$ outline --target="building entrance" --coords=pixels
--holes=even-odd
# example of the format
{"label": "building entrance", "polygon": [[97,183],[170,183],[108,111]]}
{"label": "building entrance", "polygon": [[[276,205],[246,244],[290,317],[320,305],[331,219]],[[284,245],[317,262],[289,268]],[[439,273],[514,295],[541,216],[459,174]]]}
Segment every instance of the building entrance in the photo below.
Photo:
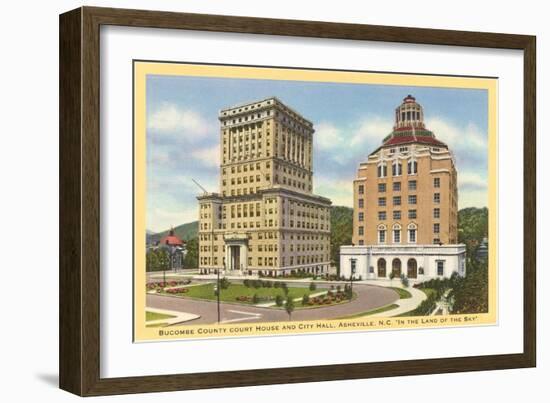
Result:
{"label": "building entrance", "polygon": [[230,270],[232,271],[239,270],[241,269],[240,258],[240,250],[241,246],[236,245],[234,246],[230,246]]}

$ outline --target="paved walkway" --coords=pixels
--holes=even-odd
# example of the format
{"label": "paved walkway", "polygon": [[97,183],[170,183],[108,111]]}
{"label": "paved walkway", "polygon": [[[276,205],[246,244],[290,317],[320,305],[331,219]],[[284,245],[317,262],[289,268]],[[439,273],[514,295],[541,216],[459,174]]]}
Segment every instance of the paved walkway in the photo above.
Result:
{"label": "paved walkway", "polygon": [[408,291],[413,296],[410,298],[402,299],[392,302],[399,306],[392,310],[369,315],[369,317],[393,317],[413,310],[421,304],[428,296],[422,291],[412,287],[404,288],[398,279],[394,280],[372,280],[360,281],[361,284],[375,284],[380,286],[400,288]]}

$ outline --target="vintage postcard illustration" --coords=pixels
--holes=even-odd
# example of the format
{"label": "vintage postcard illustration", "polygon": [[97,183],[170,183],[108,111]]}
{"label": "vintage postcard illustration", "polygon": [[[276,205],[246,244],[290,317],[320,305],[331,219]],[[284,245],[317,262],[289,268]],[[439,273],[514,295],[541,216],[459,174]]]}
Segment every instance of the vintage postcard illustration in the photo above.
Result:
{"label": "vintage postcard illustration", "polygon": [[496,79],[179,63],[134,62],[134,341],[412,328],[465,326],[495,324],[497,319],[496,158]]}

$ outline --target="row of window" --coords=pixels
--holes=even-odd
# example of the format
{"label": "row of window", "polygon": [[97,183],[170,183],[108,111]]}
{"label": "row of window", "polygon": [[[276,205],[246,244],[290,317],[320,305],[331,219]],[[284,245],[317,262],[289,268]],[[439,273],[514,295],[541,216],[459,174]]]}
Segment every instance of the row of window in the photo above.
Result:
{"label": "row of window", "polygon": [[[416,259],[410,258],[407,262],[407,277],[415,278],[419,275],[424,275],[424,269],[418,266]],[[380,258],[377,262],[377,276],[380,278],[386,278],[387,273],[386,266],[387,266],[386,259]],[[392,272],[396,277],[400,277],[401,273],[402,263],[399,258],[394,258],[392,261]],[[438,276],[443,276],[444,274],[445,260],[436,260],[436,271]],[[352,258],[351,263],[352,271],[356,264],[356,263]],[[369,273],[374,273],[374,267],[370,266],[369,269]]]}
{"label": "row of window", "polygon": [[[408,190],[413,191],[417,190],[417,180],[408,180]],[[378,193],[385,193],[387,188],[387,183],[378,183]],[[401,182],[392,182],[392,191],[401,191]],[[434,188],[440,188],[440,178],[434,178],[433,183]],[[359,185],[359,193],[364,195],[364,185]]]}
{"label": "row of window", "polygon": [[[407,232],[408,236],[407,243],[416,243],[417,236],[417,228],[408,228]],[[401,227],[392,229],[392,243],[401,243]],[[378,243],[382,244],[386,243],[386,228],[382,228],[378,230]],[[433,225],[433,230],[434,234],[440,234],[440,225],[441,224],[437,223]],[[435,245],[436,244],[440,243],[440,239],[435,237],[433,241]]]}
{"label": "row of window", "polygon": [[[297,245],[291,243],[289,246],[289,252],[308,252],[321,251],[325,250],[325,245],[317,243],[313,244],[308,243],[304,244],[295,244]],[[216,253],[220,250],[226,253],[226,245],[219,245],[201,244],[199,248],[199,252],[212,252],[212,251]],[[278,252],[278,242],[273,244],[260,244],[256,245],[256,247],[258,252]],[[248,247],[248,252],[254,252],[254,246],[249,244]],[[281,250],[283,253],[286,252],[285,244],[281,244]]]}
{"label": "row of window", "polygon": [[[408,236],[407,243],[416,243],[417,235],[417,228],[409,228],[407,231]],[[393,243],[401,243],[401,229],[392,229],[393,239]],[[382,244],[386,243],[386,229],[378,229],[378,243]]]}
{"label": "row of window", "polygon": [[[416,160],[409,160],[407,163],[407,175],[416,175],[418,172],[418,164]],[[394,161],[392,164],[392,176],[401,176],[403,171],[402,163],[398,161]],[[378,178],[383,178],[388,176],[387,172],[388,172],[386,163],[380,163],[377,167],[377,174]]]}
{"label": "row of window", "polygon": [[[417,180],[408,180],[408,191],[417,191]],[[378,183],[378,193],[385,193],[387,189],[387,183]],[[402,187],[401,186],[401,182],[392,182],[392,191],[401,191]],[[434,178],[433,182],[434,188],[440,188],[440,178]],[[365,191],[364,185],[358,185],[358,195],[364,195]],[[363,199],[359,199],[360,205]],[[440,193],[435,193],[438,194]]]}
{"label": "row of window", "polygon": [[[218,222],[217,229],[248,229],[261,228],[261,221],[239,221],[236,223],[232,221],[228,227],[227,223]],[[304,221],[289,220],[289,228],[294,228],[310,230],[329,230],[330,228],[329,224],[317,223],[318,222],[313,223]],[[263,228],[272,228],[277,227],[277,219],[265,219]],[[199,228],[202,231],[212,230],[212,226],[210,222],[206,222],[204,223],[200,223]],[[282,219],[281,222],[281,227],[286,227],[286,220]]]}
{"label": "row of window", "polygon": [[[299,241],[329,241],[330,237],[329,235],[315,234],[296,234],[292,233],[287,237],[292,241],[296,240]],[[278,231],[265,231],[263,232],[258,232],[249,234],[249,238],[252,239],[257,238],[258,240],[269,239],[278,239]],[[199,236],[199,241],[212,241],[210,240],[218,241],[218,234],[204,234],[202,232]],[[286,238],[284,231],[281,235],[281,239],[285,240]],[[219,234],[223,238],[223,234]]]}
{"label": "row of window", "polygon": [[[394,210],[391,217],[395,220],[399,220],[402,218],[402,214],[401,210]],[[417,219],[417,209],[413,209],[408,211],[408,219]],[[386,211],[378,211],[378,220],[387,220],[387,215]],[[440,219],[440,208],[433,208],[433,219]],[[359,213],[358,220],[360,221],[364,221],[364,215],[361,213]]]}
{"label": "row of window", "polygon": [[[392,199],[392,204],[395,206],[400,206],[402,201],[402,200],[401,196],[393,196]],[[408,195],[407,199],[408,203],[409,204],[413,204],[413,205],[417,204],[417,195]],[[379,197],[378,200],[378,206],[381,207],[385,207],[387,204],[387,198],[385,197]],[[439,204],[441,199],[440,197],[440,193],[434,193],[433,196],[433,202],[437,204]]]}
{"label": "row of window", "polygon": [[[292,126],[300,128],[304,125],[309,125],[301,116],[288,109],[281,105],[278,106],[282,108],[284,116],[280,120],[282,122],[287,123]],[[246,112],[250,110],[253,117],[254,115],[253,110],[261,107],[267,105],[271,105],[272,101],[270,100],[263,105],[261,103],[243,107],[229,111],[224,111],[222,116],[227,116],[233,114],[239,113]],[[266,115],[271,116],[271,109],[266,111]],[[277,109],[274,114],[277,118],[280,113]],[[275,101],[273,103],[275,106]]]}
{"label": "row of window", "polygon": [[[238,173],[252,171],[261,169],[262,162],[257,162],[253,163],[243,163],[231,166],[231,173]],[[310,179],[312,174],[305,171],[306,170],[289,167],[281,163],[283,172],[295,176],[299,178],[305,179],[307,174]],[[271,169],[271,161],[269,160],[264,163],[266,169]],[[222,176],[227,175],[228,171],[228,167],[222,167]],[[279,164],[274,162],[274,169],[279,171]]]}

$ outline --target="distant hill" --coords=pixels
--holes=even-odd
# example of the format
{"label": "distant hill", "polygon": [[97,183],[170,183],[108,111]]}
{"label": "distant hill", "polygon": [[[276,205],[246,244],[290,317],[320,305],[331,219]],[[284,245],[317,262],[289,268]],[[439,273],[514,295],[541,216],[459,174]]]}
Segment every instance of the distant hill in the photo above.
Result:
{"label": "distant hill", "polygon": [[[198,231],[198,221],[194,221],[192,222],[180,225],[174,228],[175,234],[181,239],[185,241],[189,241],[189,240],[197,237]],[[147,243],[155,243],[159,241],[163,237],[168,234],[170,230],[168,229],[158,233],[147,233]]]}

